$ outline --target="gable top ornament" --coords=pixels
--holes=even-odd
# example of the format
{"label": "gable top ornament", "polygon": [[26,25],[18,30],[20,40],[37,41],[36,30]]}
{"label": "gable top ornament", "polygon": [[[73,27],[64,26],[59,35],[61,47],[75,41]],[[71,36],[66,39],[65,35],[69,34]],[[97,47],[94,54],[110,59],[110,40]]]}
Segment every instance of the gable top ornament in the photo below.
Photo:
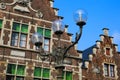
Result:
{"label": "gable top ornament", "polygon": [[[7,6],[11,6],[15,4],[16,4],[14,7],[13,8],[13,9],[23,12],[28,12],[29,14],[30,10],[28,9],[30,9],[34,12],[35,12],[37,17],[39,18],[43,16],[42,11],[41,13],[39,9],[37,10],[32,8],[31,4],[32,2],[32,0],[13,0],[13,2],[12,3],[8,3],[0,2],[0,9],[6,9]],[[17,5],[19,4],[20,4],[22,5]],[[19,3],[17,4],[15,3]]]}

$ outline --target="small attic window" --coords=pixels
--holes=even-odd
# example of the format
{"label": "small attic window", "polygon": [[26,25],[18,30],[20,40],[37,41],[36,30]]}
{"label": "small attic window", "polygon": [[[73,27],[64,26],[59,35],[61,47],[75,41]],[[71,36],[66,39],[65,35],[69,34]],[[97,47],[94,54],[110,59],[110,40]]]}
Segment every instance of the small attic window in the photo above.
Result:
{"label": "small attic window", "polygon": [[112,55],[112,49],[108,47],[106,48],[105,49],[105,55],[111,57]]}
{"label": "small attic window", "polygon": [[106,55],[110,56],[110,48],[106,48]]}

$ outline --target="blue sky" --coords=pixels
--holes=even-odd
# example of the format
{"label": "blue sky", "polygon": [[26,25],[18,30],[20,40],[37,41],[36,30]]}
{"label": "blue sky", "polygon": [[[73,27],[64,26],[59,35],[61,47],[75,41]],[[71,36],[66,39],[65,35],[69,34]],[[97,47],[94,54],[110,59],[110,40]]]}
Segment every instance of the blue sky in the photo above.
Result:
{"label": "blue sky", "polygon": [[[58,15],[63,16],[64,18],[63,20],[64,24],[68,24],[69,25],[68,29],[68,33],[69,32],[74,34],[73,37],[75,36],[75,33],[79,31],[79,30],[78,26],[76,26],[73,18],[73,14],[76,10],[81,9],[82,9],[86,10],[88,14],[88,18],[87,23],[84,27],[83,29],[83,33],[81,38],[78,44],[78,48],[79,50],[83,50],[91,46],[96,43],[96,40],[100,40],[100,39],[99,35],[103,33],[102,30],[104,28],[109,28],[109,35],[114,37],[114,43],[118,44],[119,52],[120,50],[120,0],[55,0],[54,5],[54,7],[59,9]],[[72,39],[74,40],[74,38]]]}

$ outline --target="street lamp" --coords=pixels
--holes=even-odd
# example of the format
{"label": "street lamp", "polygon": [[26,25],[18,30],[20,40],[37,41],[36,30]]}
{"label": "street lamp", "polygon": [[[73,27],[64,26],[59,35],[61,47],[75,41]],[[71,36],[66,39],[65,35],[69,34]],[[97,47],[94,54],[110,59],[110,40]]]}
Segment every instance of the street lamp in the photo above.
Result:
{"label": "street lamp", "polygon": [[[67,47],[61,47],[61,41],[60,43],[61,36],[64,32],[64,28],[65,26],[63,24],[62,20],[60,19],[54,21],[52,25],[52,29],[53,29],[55,35],[57,35],[58,39],[58,44],[57,49],[53,50],[52,53],[46,54],[43,50],[43,53],[41,53],[42,47],[39,46],[42,46],[43,40],[43,36],[37,33],[33,34],[31,38],[32,43],[36,46],[40,48],[40,56],[51,56],[55,58],[55,69],[60,69],[58,70],[64,69],[65,65],[64,64],[65,58],[67,58],[81,60],[79,57],[75,56],[73,56],[67,53],[70,49],[72,47],[76,44],[77,44],[81,37],[82,33],[83,26],[86,24],[87,18],[87,14],[86,12],[82,10],[79,10],[75,12],[74,16],[75,22],[76,20],[76,25],[78,25],[80,30],[79,31],[81,32],[77,33],[76,32],[76,37],[74,42],[70,45]],[[60,78],[63,78],[60,76],[62,76],[61,74],[57,76]]]}

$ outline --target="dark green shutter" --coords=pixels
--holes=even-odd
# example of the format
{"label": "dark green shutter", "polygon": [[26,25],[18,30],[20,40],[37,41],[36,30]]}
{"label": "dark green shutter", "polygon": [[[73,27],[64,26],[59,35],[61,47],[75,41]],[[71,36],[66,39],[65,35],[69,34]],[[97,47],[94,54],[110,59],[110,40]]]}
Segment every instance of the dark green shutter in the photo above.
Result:
{"label": "dark green shutter", "polygon": [[45,29],[45,37],[49,37],[50,39],[51,35],[51,30]]}

